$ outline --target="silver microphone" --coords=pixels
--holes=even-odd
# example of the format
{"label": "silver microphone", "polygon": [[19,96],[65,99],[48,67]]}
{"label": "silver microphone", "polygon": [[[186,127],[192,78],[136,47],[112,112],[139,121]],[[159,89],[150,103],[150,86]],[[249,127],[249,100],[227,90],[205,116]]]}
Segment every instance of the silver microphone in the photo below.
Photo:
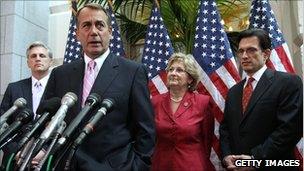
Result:
{"label": "silver microphone", "polygon": [[41,134],[39,138],[39,139],[44,140],[45,140],[50,137],[50,136],[52,133],[59,125],[64,119],[66,115],[68,108],[69,108],[75,104],[77,100],[77,95],[71,92],[67,92],[63,97],[61,101],[61,105],[60,107],[56,113],[52,118],[49,124],[48,125]]}
{"label": "silver microphone", "polygon": [[19,99],[15,100],[14,105],[3,114],[0,118],[0,124],[1,128],[3,123],[4,124],[10,115],[11,115],[19,108],[24,108],[26,106],[27,102],[24,98],[17,98]]}

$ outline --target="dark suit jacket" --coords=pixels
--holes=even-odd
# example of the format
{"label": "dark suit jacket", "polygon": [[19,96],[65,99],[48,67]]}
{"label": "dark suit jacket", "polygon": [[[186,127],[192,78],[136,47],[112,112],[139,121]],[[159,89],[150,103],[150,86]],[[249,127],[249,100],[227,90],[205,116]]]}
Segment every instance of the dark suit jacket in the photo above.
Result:
{"label": "dark suit jacket", "polygon": [[[9,84],[5,92],[3,99],[1,103],[0,112],[1,115],[5,113],[8,109],[12,107],[16,99],[23,97],[27,102],[26,108],[27,106],[27,108],[32,110],[32,89],[31,84],[32,86],[32,82],[31,78],[27,78],[16,82],[10,83]],[[13,121],[14,117],[9,117],[9,118],[8,122],[10,123]]]}
{"label": "dark suit jacket", "polygon": [[[115,100],[116,104],[113,111],[105,116],[99,123],[94,132],[88,136],[83,143],[78,149],[75,155],[75,170],[148,170],[151,156],[155,141],[155,132],[153,119],[154,115],[151,103],[149,97],[149,93],[147,85],[147,75],[144,66],[120,57],[110,54],[105,61],[101,68],[90,93],[98,93],[103,98],[111,98]],[[83,60],[80,60],[64,65],[54,69],[50,77],[46,90],[46,99],[54,96],[61,97],[68,92],[74,92],[79,98],[77,104],[69,110],[65,120],[68,124],[78,114],[81,109],[83,79],[85,66]]]}
{"label": "dark suit jacket", "polygon": [[[31,78],[27,78],[16,82],[10,83],[7,88],[4,95],[3,99],[1,103],[0,111],[1,115],[5,113],[8,109],[12,107],[16,99],[23,97],[27,102],[26,108],[33,110],[32,109],[32,82]],[[10,154],[14,151],[17,146],[18,137],[14,139],[14,141],[9,143],[5,148],[3,148],[4,153],[3,168],[6,163]],[[17,110],[14,114],[9,117],[7,121],[8,124],[11,124],[15,119],[20,110]],[[26,130],[28,126],[24,126],[21,130]]]}
{"label": "dark suit jacket", "polygon": [[300,140],[303,132],[302,115],[301,110],[303,106],[302,91],[302,82],[300,77],[286,73],[274,71],[267,69],[263,74],[255,88],[243,117],[242,116],[242,95],[245,79],[231,88],[228,94],[224,114],[224,119],[220,126],[220,140],[223,157],[232,154],[242,154],[253,155],[255,159],[294,159],[293,151],[297,142]]}

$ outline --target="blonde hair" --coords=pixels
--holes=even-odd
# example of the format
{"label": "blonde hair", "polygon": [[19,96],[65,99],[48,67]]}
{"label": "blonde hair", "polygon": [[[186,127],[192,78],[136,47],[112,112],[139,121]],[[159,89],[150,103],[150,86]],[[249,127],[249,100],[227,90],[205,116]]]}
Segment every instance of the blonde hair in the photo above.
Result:
{"label": "blonde hair", "polygon": [[171,66],[174,62],[181,62],[184,64],[185,68],[185,70],[190,76],[193,80],[191,84],[190,83],[188,89],[191,91],[195,91],[197,87],[198,83],[200,79],[197,63],[196,63],[194,58],[191,54],[187,54],[187,55],[183,53],[174,53],[169,59],[168,64],[166,70],[167,72]]}

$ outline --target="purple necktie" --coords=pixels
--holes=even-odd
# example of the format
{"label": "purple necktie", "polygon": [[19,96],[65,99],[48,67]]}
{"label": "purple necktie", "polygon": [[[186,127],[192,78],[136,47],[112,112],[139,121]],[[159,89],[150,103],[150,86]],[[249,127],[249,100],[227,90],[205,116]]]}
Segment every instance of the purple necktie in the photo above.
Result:
{"label": "purple necktie", "polygon": [[88,64],[87,68],[85,72],[83,83],[83,87],[82,104],[82,108],[85,104],[85,102],[89,94],[94,83],[95,78],[97,71],[96,72],[97,67],[96,66],[96,62],[93,60],[91,60]]}

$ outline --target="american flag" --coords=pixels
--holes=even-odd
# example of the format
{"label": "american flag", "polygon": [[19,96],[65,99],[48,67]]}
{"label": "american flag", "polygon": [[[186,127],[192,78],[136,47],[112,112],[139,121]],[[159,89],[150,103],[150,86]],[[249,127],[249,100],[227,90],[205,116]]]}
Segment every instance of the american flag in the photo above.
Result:
{"label": "american flag", "polygon": [[250,18],[250,23],[249,28],[259,28],[263,29],[268,32],[271,39],[273,49],[271,53],[270,60],[268,60],[267,65],[268,67],[279,71],[295,73],[293,66],[289,49],[284,39],[281,31],[279,28],[273,12],[269,3],[268,0],[254,0],[252,3],[251,7]]}
{"label": "american flag", "polygon": [[125,54],[123,46],[123,42],[122,42],[120,33],[116,20],[115,16],[112,10],[111,6],[109,6],[108,11],[108,12],[111,17],[112,35],[112,37],[110,41],[110,49],[112,53],[117,55],[118,56],[124,56],[125,58]]}
{"label": "american flag", "polygon": [[[69,30],[68,35],[66,47],[64,58],[64,63],[69,63],[82,57],[82,50],[80,42],[77,40],[76,35],[76,19],[75,15],[77,10],[77,5],[75,1],[72,1],[72,14],[70,22]],[[108,12],[111,17],[112,35],[112,37],[110,41],[110,52],[119,56],[125,56],[125,52],[124,51],[120,33],[119,30],[115,17],[110,7],[109,6]]]}
{"label": "american flag", "polygon": [[221,23],[221,19],[217,9],[217,6],[214,0],[202,0],[200,3],[200,7],[198,11],[197,24],[195,30],[196,30],[193,51],[193,55],[200,67],[201,78],[202,78],[198,86],[198,92],[209,95],[212,99],[213,104],[212,109],[215,119],[215,128],[213,140],[213,144],[210,158],[216,170],[223,170],[219,156],[220,156],[219,133],[219,125],[223,118],[223,116],[225,101],[229,88],[236,84],[240,79],[235,60],[225,31]]}
{"label": "american flag", "polygon": [[81,57],[82,50],[80,42],[77,40],[76,35],[76,17],[75,17],[77,10],[77,3],[76,1],[72,1],[72,13],[70,21],[69,29],[68,34],[66,47],[64,57],[63,64],[69,63]]}
{"label": "american flag", "polygon": [[159,9],[154,2],[147,30],[143,52],[142,63],[147,67],[148,71],[148,76],[150,80],[149,84],[149,88],[152,96],[159,94],[162,94],[168,91],[165,84],[166,76],[165,69],[168,63],[168,59],[174,52],[166,27],[165,28]]}
{"label": "american flag", "polygon": [[[267,65],[270,68],[280,71],[286,72],[295,73],[292,63],[291,56],[287,45],[283,37],[281,30],[279,28],[272,9],[268,1],[269,0],[253,0],[251,7],[250,20],[250,24],[249,28],[259,28],[263,29],[268,32],[271,39],[273,49],[271,53],[270,60],[268,60]],[[301,164],[300,171],[303,167],[303,137],[298,144],[295,150],[296,158],[300,160]]]}

